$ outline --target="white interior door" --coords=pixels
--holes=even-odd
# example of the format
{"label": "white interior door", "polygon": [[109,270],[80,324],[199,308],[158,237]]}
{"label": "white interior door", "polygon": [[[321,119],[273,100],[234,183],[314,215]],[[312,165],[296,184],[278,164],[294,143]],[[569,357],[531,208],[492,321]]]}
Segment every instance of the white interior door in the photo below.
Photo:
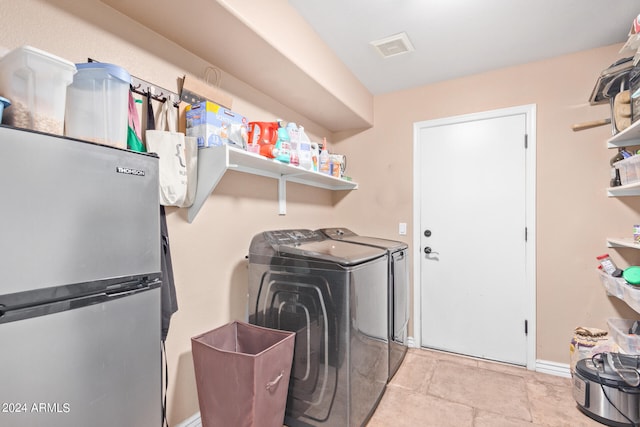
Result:
{"label": "white interior door", "polygon": [[527,280],[527,237],[527,225],[527,112],[500,110],[484,114],[457,117],[451,120],[424,122],[423,126],[416,126],[416,168],[419,204],[419,242],[420,248],[419,267],[420,335],[421,346],[520,365],[528,365],[528,343],[531,333],[531,295],[536,295],[527,286],[536,286]]}

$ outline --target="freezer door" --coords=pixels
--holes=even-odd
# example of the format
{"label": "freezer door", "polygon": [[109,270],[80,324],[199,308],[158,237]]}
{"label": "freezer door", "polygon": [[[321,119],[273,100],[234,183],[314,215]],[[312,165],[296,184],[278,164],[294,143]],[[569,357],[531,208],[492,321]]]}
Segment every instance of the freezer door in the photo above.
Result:
{"label": "freezer door", "polygon": [[3,204],[0,226],[0,258],[3,268],[0,284],[0,294],[120,277],[134,276],[160,271],[160,245],[158,179],[158,157],[75,140],[0,126],[0,198]]}
{"label": "freezer door", "polygon": [[16,427],[60,427],[79,426],[108,427],[119,426],[156,427],[161,425],[160,288],[156,288],[126,296],[116,296],[110,301],[0,325],[0,375],[3,384],[0,391],[0,425]]}

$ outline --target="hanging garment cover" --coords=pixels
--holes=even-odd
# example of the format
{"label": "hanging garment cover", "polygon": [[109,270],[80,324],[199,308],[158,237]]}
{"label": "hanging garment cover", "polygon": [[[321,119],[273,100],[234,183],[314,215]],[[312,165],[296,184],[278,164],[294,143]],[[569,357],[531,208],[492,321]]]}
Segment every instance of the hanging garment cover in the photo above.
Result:
{"label": "hanging garment cover", "polygon": [[171,258],[168,230],[167,226],[164,206],[160,205],[161,244],[161,264],[162,274],[161,297],[161,335],[162,341],[165,341],[169,330],[171,316],[178,310]]}

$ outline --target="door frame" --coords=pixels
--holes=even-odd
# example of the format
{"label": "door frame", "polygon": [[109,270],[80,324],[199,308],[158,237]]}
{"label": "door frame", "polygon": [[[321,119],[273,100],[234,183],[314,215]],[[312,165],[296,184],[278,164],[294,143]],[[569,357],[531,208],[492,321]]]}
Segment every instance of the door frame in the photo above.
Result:
{"label": "door frame", "polygon": [[419,149],[420,137],[420,130],[426,128],[488,119],[514,115],[524,114],[528,146],[525,153],[525,192],[525,222],[527,229],[527,236],[525,262],[526,273],[525,277],[526,295],[525,314],[528,321],[527,346],[527,357],[526,368],[535,371],[536,363],[536,253],[537,248],[536,235],[536,104],[529,104],[520,106],[511,107],[418,122],[414,122],[413,131],[413,270],[413,337],[410,341],[413,347],[422,348],[421,337],[421,264],[422,255],[421,246],[421,222],[420,207],[421,183],[419,171],[420,153]]}

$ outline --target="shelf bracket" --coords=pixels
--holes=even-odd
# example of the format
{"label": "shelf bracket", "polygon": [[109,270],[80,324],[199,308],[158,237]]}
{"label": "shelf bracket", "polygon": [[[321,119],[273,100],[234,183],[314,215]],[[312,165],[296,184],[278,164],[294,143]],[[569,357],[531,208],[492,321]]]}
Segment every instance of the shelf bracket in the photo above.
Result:
{"label": "shelf bracket", "polygon": [[281,175],[278,179],[278,191],[279,211],[279,215],[286,216],[286,179],[285,175]]}

